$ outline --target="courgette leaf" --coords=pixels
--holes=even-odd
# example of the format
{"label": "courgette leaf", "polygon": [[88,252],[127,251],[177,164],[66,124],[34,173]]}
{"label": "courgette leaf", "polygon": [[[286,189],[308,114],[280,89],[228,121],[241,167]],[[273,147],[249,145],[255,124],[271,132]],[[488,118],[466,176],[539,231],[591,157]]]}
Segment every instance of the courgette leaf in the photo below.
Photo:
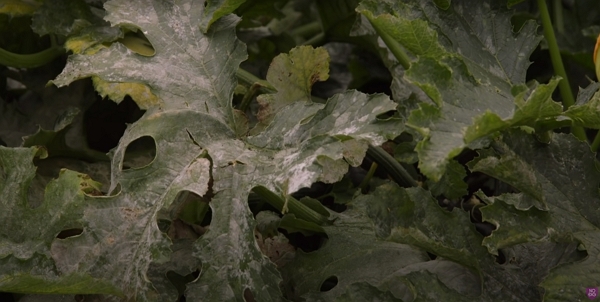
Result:
{"label": "courgette leaf", "polygon": [[[155,97],[152,102],[140,94],[131,97],[147,111],[139,120],[128,126],[117,147],[111,151],[111,181],[107,196],[88,196],[77,217],[83,231],[76,236],[58,240],[47,238],[43,241],[52,247],[48,263],[57,267],[55,275],[34,274],[36,278],[66,282],[71,275],[98,281],[111,289],[110,293],[129,299],[142,300],[172,299],[176,292],[165,276],[171,256],[171,241],[158,227],[157,216],[168,208],[182,190],[202,196],[210,191],[212,218],[208,231],[193,244],[193,256],[202,263],[201,268],[188,263],[187,271],[200,270],[200,276],[186,287],[185,296],[192,300],[243,300],[248,291],[259,301],[279,300],[282,295],[279,288],[281,277],[275,266],[260,250],[254,237],[255,221],[247,203],[248,194],[253,187],[260,185],[283,195],[292,193],[319,180],[331,182],[341,179],[348,166],[345,156],[356,166],[368,144],[379,144],[399,134],[402,128],[398,119],[377,117],[397,107],[386,95],[367,95],[353,90],[334,96],[324,104],[313,103],[306,92],[296,99],[286,101],[287,92],[272,96],[277,103],[284,104],[264,130],[249,136],[240,130],[246,116],[232,107],[232,96],[236,83],[235,74],[240,62],[246,58],[244,45],[235,37],[235,26],[239,19],[229,14],[213,22],[205,35],[199,27],[205,20],[203,3],[195,1],[169,2],[148,0],[135,2],[116,0],[105,3],[107,21],[128,30],[139,29],[156,50],[153,56],[143,56],[118,43],[89,52],[78,53],[70,56],[66,67],[53,83],[62,87],[80,78],[91,77],[108,84],[135,83],[147,87]],[[315,79],[310,72],[316,68],[327,72],[327,57],[318,62],[291,61],[293,66],[282,64],[288,55],[282,54],[271,67],[279,73],[298,79],[298,88],[308,92]],[[123,164],[129,146],[139,139],[152,140],[156,150],[154,158],[139,166],[129,167]],[[323,56],[322,50],[303,47],[294,51]],[[100,292],[104,290],[73,286],[72,292]],[[14,278],[10,281],[20,284],[30,275],[24,273],[22,279]],[[16,272],[28,271],[31,267],[23,264]],[[55,218],[68,224],[72,218]],[[37,291],[46,292],[42,281]],[[21,206],[13,206],[15,211],[25,211]],[[19,188],[26,190],[28,183],[22,183]],[[8,252],[6,260],[15,258]],[[355,139],[359,144],[347,143]]]}

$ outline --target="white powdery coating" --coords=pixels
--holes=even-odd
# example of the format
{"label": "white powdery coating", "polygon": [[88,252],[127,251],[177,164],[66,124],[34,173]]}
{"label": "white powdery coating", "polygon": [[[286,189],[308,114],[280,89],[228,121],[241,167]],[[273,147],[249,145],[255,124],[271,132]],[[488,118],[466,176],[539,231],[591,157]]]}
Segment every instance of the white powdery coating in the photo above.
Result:
{"label": "white powdery coating", "polygon": [[[309,170],[315,160],[316,156],[315,154],[320,154],[318,151],[313,153],[313,155],[302,159],[300,158],[303,154],[297,150],[293,150],[297,152],[290,154],[290,150],[285,150],[275,156],[276,161],[283,156],[283,161],[281,166],[277,167],[279,171],[284,171],[283,174],[278,175],[275,180],[277,183],[282,184],[288,181],[288,192],[284,193],[290,193],[298,191],[299,189],[310,185],[314,179],[318,176],[318,172]],[[288,156],[284,154],[288,152]]]}

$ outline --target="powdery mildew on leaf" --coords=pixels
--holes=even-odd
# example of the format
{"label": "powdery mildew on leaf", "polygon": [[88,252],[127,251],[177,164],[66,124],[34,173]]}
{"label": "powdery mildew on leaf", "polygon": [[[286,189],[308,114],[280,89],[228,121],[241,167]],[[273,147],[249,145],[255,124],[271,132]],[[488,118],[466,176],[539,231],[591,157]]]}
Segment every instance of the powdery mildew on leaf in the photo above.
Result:
{"label": "powdery mildew on leaf", "polygon": [[[502,180],[515,187],[526,186],[530,188],[522,188],[523,193],[508,194],[489,198],[482,193],[477,194],[490,205],[481,209],[483,219],[495,224],[497,228],[490,237],[484,239],[483,244],[494,254],[499,249],[521,243],[534,242],[567,242],[574,239],[582,244],[588,255],[585,260],[554,267],[541,284],[546,290],[545,298],[560,300],[575,300],[582,295],[581,287],[585,284],[596,284],[600,278],[600,273],[598,259],[600,251],[600,217],[598,189],[600,182],[600,172],[596,167],[594,154],[589,151],[589,146],[569,135],[555,134],[550,144],[541,144],[529,135],[519,131],[512,131],[505,134],[494,152],[482,152],[481,157],[475,160],[471,166],[475,169],[482,169],[493,175],[508,175]],[[523,171],[508,168],[504,165],[489,166],[488,158],[498,158],[503,161],[516,160],[526,163],[527,173],[535,177],[536,183],[521,182],[520,177]],[[547,203],[547,211],[541,211],[536,208],[520,207],[524,195],[529,195],[530,200],[536,197],[532,192],[540,192]]]}
{"label": "powdery mildew on leaf", "polygon": [[[400,74],[395,76],[401,77],[418,86],[434,101],[435,105],[420,103],[419,109],[412,111],[407,124],[425,137],[416,147],[420,159],[418,168],[427,176],[436,181],[442,176],[449,159],[455,156],[471,143],[496,131],[520,124],[533,125],[536,120],[559,115],[562,107],[551,100],[551,93],[556,86],[557,81],[528,90],[523,87],[529,56],[540,41],[534,22],[526,22],[518,32],[512,32],[511,13],[502,4],[491,1],[463,1],[452,1],[450,9],[442,10],[431,1],[385,2],[365,1],[358,8],[372,23],[405,47],[414,58],[404,76]],[[415,41],[413,36],[424,37]],[[512,95],[517,90],[521,95]],[[545,108],[541,113],[538,108]]]}
{"label": "powdery mildew on leaf", "polygon": [[[113,287],[111,293],[135,300],[172,299],[175,292],[161,270],[171,267],[171,242],[158,228],[156,221],[159,212],[167,208],[181,191],[189,191],[201,196],[205,194],[212,177],[212,220],[208,232],[193,244],[194,255],[202,264],[200,277],[186,288],[186,296],[191,299],[243,299],[244,291],[249,290],[258,301],[271,301],[281,298],[279,271],[259,249],[254,236],[255,222],[247,204],[248,192],[258,184],[280,194],[291,193],[324,177],[331,182],[345,174],[344,141],[358,139],[366,143],[378,144],[399,134],[402,129],[397,119],[378,120],[376,116],[395,109],[396,105],[384,95],[366,95],[353,90],[336,96],[323,105],[310,102],[310,93],[282,106],[271,123],[251,137],[243,137],[238,128],[241,115],[232,108],[231,100],[236,82],[234,76],[240,62],[245,59],[245,47],[235,36],[236,16],[226,16],[213,23],[204,35],[200,29],[204,8],[203,2],[194,1],[169,2],[148,0],[136,2],[117,0],[105,3],[107,19],[114,26],[140,30],[156,50],[154,56],[141,56],[117,42],[96,52],[72,55],[65,69],[53,83],[63,85],[84,77],[96,77],[107,83],[138,83],[145,86],[161,101],[158,106],[142,97],[145,92],[133,97],[148,109],[145,115],[127,128],[119,144],[112,152],[110,197],[91,197],[81,211],[82,235],[51,242],[52,258],[60,273],[70,276],[77,274],[105,282]],[[299,80],[301,90],[308,91],[315,80],[327,77],[327,56],[320,50],[304,47],[297,51],[320,60],[309,60],[294,68],[281,66],[280,72]],[[123,163],[128,146],[141,138],[151,138],[156,148],[156,156],[144,165],[127,169]],[[330,160],[340,165],[336,171],[324,170]],[[103,89],[121,89],[119,85],[102,85]],[[184,271],[193,271],[201,268],[189,266]],[[359,161],[353,153],[353,162]]]}
{"label": "powdery mildew on leaf", "polygon": [[149,86],[162,102],[162,108],[188,108],[209,114],[213,113],[229,125],[234,125],[233,113],[228,109],[235,85],[234,74],[239,62],[245,58],[245,46],[230,33],[239,18],[231,16],[220,19],[205,36],[198,30],[198,24],[203,8],[202,3],[183,2],[178,4],[150,0],[146,1],[110,1],[105,4],[108,14],[106,18],[114,26],[140,29],[152,45],[156,52],[151,58],[138,55],[119,43],[114,43],[110,48],[102,50],[91,56],[81,55],[70,56],[68,65],[60,76],[53,82],[60,86],[82,77],[97,76],[108,82],[126,82],[143,83]]}
{"label": "powdery mildew on leaf", "polygon": [[[335,214],[336,219],[333,225],[324,227],[330,239],[319,250],[309,253],[298,252],[295,260],[283,268],[284,279],[296,299],[302,298],[318,301],[338,301],[361,282],[367,282],[376,289],[378,294],[390,297],[390,301],[404,300],[462,301],[466,299],[473,301],[533,301],[542,298],[536,284],[531,283],[530,274],[524,274],[522,270],[499,265],[481,244],[482,237],[470,224],[468,214],[457,209],[450,212],[438,206],[438,202],[426,191],[420,188],[405,189],[389,183],[380,186],[372,193],[357,196],[351,201],[335,201],[347,204],[349,208],[341,214]],[[320,291],[321,284],[331,276],[336,276],[337,286],[325,292]],[[437,256],[434,261],[425,251]],[[541,276],[536,274],[536,279],[540,280]]]}

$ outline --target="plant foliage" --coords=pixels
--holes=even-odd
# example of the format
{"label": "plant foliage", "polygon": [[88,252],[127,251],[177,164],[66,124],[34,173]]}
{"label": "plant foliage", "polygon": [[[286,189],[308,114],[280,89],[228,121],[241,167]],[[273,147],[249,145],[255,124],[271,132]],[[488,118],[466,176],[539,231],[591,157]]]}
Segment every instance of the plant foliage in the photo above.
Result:
{"label": "plant foliage", "polygon": [[[84,296],[101,301],[487,301],[577,301],[586,298],[586,288],[600,287],[600,174],[597,156],[600,122],[600,86],[591,79],[598,68],[591,61],[600,8],[593,0],[553,5],[551,25],[544,1],[447,0],[363,1],[246,0],[24,1],[0,1],[0,72],[0,204],[0,296],[3,300],[44,301],[50,293],[58,301],[74,301]],[[574,102],[568,85],[583,85]],[[570,37],[564,28],[578,31]]]}

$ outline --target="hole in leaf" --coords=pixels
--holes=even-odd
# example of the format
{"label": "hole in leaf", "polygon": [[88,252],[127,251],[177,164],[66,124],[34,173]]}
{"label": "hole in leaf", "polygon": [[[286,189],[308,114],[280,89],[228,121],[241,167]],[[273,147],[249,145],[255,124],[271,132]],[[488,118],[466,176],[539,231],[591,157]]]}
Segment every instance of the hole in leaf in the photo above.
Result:
{"label": "hole in leaf", "polygon": [[77,236],[83,233],[83,229],[79,228],[73,228],[71,229],[66,229],[61,231],[56,237],[56,238],[61,239],[65,239],[71,237]]}
{"label": "hole in leaf", "polygon": [[210,224],[212,216],[212,211],[209,205],[209,201],[212,196],[212,181],[209,181],[209,186],[208,191],[203,197],[193,192],[184,190],[179,193],[172,204],[170,211],[172,219],[178,218],[187,223],[188,224],[195,224],[203,226],[207,226]]}
{"label": "hole in leaf", "polygon": [[126,128],[126,124],[135,122],[142,116],[145,111],[141,110],[131,98],[127,95],[118,105],[114,102],[108,99],[99,99],[90,106],[86,111],[84,115],[84,124],[86,140],[90,148],[103,152],[107,152],[118,145],[118,143]]}
{"label": "hole in leaf", "polygon": [[246,288],[243,293],[244,299],[247,302],[256,302],[256,301],[250,289],[248,288]]}
{"label": "hole in leaf", "polygon": [[159,219],[161,218],[157,219],[157,224],[160,231],[164,233],[168,232],[169,228],[171,225],[171,221],[167,219]]}
{"label": "hole in leaf", "polygon": [[78,294],[74,296],[74,300],[77,302],[84,302],[86,298],[86,296],[88,296],[88,298],[91,302],[92,301],[94,300],[93,295],[87,295]]}
{"label": "hole in leaf", "polygon": [[340,213],[344,212],[347,208],[348,207],[344,204],[336,203],[334,198],[330,196],[327,196],[321,200],[322,205],[338,213]]}
{"label": "hole in leaf", "polygon": [[428,257],[429,255],[430,260],[435,260],[437,257],[437,255],[427,252]]}
{"label": "hole in leaf", "polygon": [[[169,210],[170,216],[173,220],[168,227],[167,233],[171,239],[181,239],[185,238],[194,240],[205,234],[212,218],[212,211],[207,201],[202,197],[192,192],[184,190],[179,193]],[[204,194],[208,196],[211,194]]]}
{"label": "hole in leaf", "polygon": [[326,279],[323,282],[320,287],[320,291],[322,292],[326,292],[329,291],[335,287],[338,283],[338,278],[335,276],[331,276]]}
{"label": "hole in leaf", "polygon": [[177,273],[173,271],[168,271],[166,274],[167,278],[173,285],[177,290],[182,299],[179,300],[181,301],[185,301],[185,297],[183,296],[186,288],[186,284],[190,283],[197,279],[198,275],[199,277],[200,270],[197,270],[193,272],[184,276]]}
{"label": "hole in leaf", "polygon": [[492,233],[496,228],[496,226],[490,223],[486,222],[474,222],[474,224],[476,228],[477,231],[485,237],[490,236]]}
{"label": "hole in leaf", "polygon": [[117,41],[122,44],[130,50],[135,53],[139,55],[149,57],[154,56],[156,52],[152,44],[142,32],[139,30],[135,32],[130,31],[126,33],[124,37]]}
{"label": "hole in leaf", "polygon": [[141,168],[150,164],[155,159],[156,153],[156,146],[155,142],[153,138],[149,136],[143,136],[131,142],[127,147],[123,161],[123,170],[134,169]]}
{"label": "hole in leaf", "polygon": [[113,196],[117,195],[121,192],[122,188],[120,184],[121,183],[117,183],[117,184],[113,190],[106,195],[109,196]]}
{"label": "hole in leaf", "polygon": [[390,118],[393,117],[396,112],[395,110],[391,110],[377,115],[376,118],[381,120],[385,120]]}
{"label": "hole in leaf", "polygon": [[496,256],[496,262],[500,264],[502,264],[506,263],[506,258],[503,252],[501,251],[503,250],[498,250],[498,256]]}
{"label": "hole in leaf", "polygon": [[299,232],[290,233],[284,229],[279,228],[278,231],[288,238],[290,244],[295,247],[300,249],[306,253],[315,251],[322,247],[326,243],[328,239],[327,234],[321,234],[305,235]]}

